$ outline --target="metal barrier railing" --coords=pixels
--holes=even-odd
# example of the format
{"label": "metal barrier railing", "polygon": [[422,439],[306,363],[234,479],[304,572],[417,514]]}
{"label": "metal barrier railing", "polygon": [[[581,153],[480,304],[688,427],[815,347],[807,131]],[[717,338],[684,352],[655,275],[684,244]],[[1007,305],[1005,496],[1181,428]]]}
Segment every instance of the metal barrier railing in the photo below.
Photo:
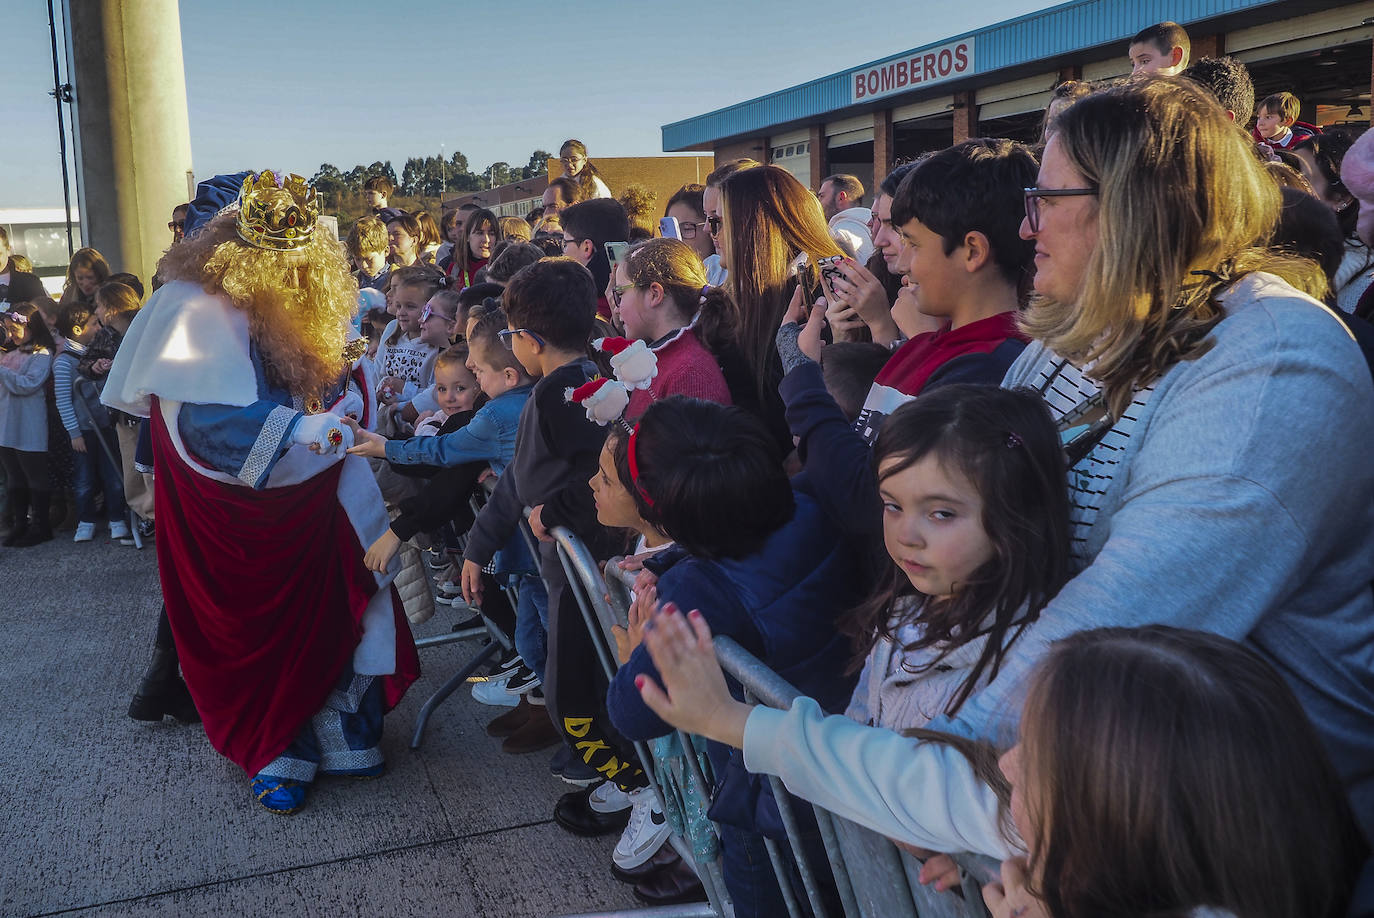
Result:
{"label": "metal barrier railing", "polygon": [[[557,545],[559,557],[608,679],[613,679],[618,666],[614,656],[615,641],[612,626],[627,626],[631,583],[613,577],[608,581],[583,543],[565,527],[555,527],[550,533]],[[675,838],[675,847],[685,860],[695,865],[708,897],[709,911],[691,913],[706,916],[729,916],[734,913],[729,907],[719,857],[699,864],[686,840]],[[695,794],[706,800],[710,800],[712,783],[707,779],[695,754],[693,739],[679,731],[678,735],[684,751],[682,758],[683,769]],[[655,760],[644,743],[636,742],[634,747],[652,787],[659,798],[660,806],[665,805],[665,791],[660,785]],[[661,916],[668,914],[662,907],[616,912],[620,916],[643,915]],[[617,589],[612,591],[607,582],[617,582]],[[664,774],[672,775],[669,767]]]}
{"label": "metal barrier railing", "polygon": [[[830,872],[845,918],[987,918],[981,896],[981,884],[998,878],[998,863],[990,858],[971,855],[954,856],[965,878],[961,893],[937,893],[918,883],[919,861],[881,835],[792,796],[776,776],[768,777],[810,911],[804,908],[792,887],[791,872],[775,839],[763,838],[790,917],[831,918],[823,898],[821,870]],[[582,541],[562,526],[549,531],[606,678],[613,678],[618,667],[612,626],[627,626],[631,593],[637,574],[610,563],[603,573]],[[734,918],[718,855],[702,861],[683,838],[675,834],[671,842],[683,857],[695,866],[708,896],[708,903],[595,912],[607,918]],[[722,668],[743,687],[747,701],[787,709],[801,693],[727,636],[715,637],[715,651]],[[644,742],[633,745],[651,785],[663,803],[662,777],[686,782],[703,801],[712,799],[713,783],[700,766],[692,737],[677,731],[683,753],[680,762],[656,762]],[[493,634],[481,651],[422,706],[411,745],[418,749],[428,717],[473,671],[496,654],[501,645]],[[795,805],[811,807],[829,863],[812,864],[802,842]],[[537,543],[523,520],[521,526],[537,567],[540,557]]]}
{"label": "metal barrier railing", "polygon": [[[995,859],[971,854],[954,855],[964,877],[959,892],[937,892],[919,883],[920,861],[880,834],[793,797],[775,776],[769,779],[813,915],[825,915],[817,872],[830,869],[845,917],[859,918],[986,918],[987,912],[982,900],[981,885],[999,877],[999,864]],[[784,709],[790,708],[800,692],[727,636],[714,638],[715,653],[724,670],[742,686],[749,701]],[[829,865],[811,865],[802,845],[794,805],[809,806],[814,812]],[[776,843],[765,838],[790,916],[804,914],[790,887]],[[612,599],[627,597],[637,575],[608,564],[606,577]]]}

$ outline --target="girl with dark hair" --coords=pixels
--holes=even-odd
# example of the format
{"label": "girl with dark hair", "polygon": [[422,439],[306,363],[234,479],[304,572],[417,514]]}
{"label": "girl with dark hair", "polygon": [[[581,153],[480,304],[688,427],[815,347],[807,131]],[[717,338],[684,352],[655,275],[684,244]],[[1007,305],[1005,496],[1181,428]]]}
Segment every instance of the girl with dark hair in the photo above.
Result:
{"label": "girl with dark hair", "polygon": [[598,198],[612,198],[612,194],[595,165],[589,160],[587,148],[579,139],[568,139],[561,145],[559,154],[564,176],[576,181],[580,187],[580,193],[577,200],[582,201]]}
{"label": "girl with dark hair", "polygon": [[1332,290],[1339,308],[1348,313],[1353,312],[1362,295],[1374,279],[1374,251],[1358,238],[1356,231],[1361,203],[1346,187],[1342,180],[1342,166],[1345,155],[1356,139],[1344,131],[1335,130],[1306,138],[1295,145],[1291,151],[1301,160],[1303,174],[1311,186],[1315,195],[1334,211],[1346,240],[1345,255],[1335,276]]}
{"label": "girl with dark hair", "polygon": [[448,277],[452,278],[458,289],[464,289],[476,283],[476,273],[486,266],[492,255],[496,244],[501,238],[500,221],[491,210],[485,208],[467,212],[462,231],[449,259],[437,265]]}
{"label": "girl with dark hair", "polygon": [[54,360],[55,342],[41,312],[31,303],[5,304],[0,316],[0,465],[4,468],[7,491],[8,534],[2,543],[7,546],[25,547],[52,540],[49,515],[51,494],[48,461],[48,414],[44,391]]}
{"label": "girl with dark hair", "polygon": [[669,198],[663,216],[677,219],[681,239],[688,244],[703,262],[715,254],[715,247],[708,230],[708,224],[704,201],[705,185],[689,183],[684,185]]}
{"label": "girl with dark hair", "polygon": [[1033,391],[951,384],[903,406],[892,415],[875,444],[873,458],[882,505],[882,532],[891,564],[876,594],[850,614],[844,627],[859,648],[870,648],[860,681],[847,713],[856,720],[894,729],[921,727],[940,714],[954,715],[972,690],[995,679],[1003,656],[1069,577],[1068,508],[1060,440],[1043,401]]}
{"label": "girl with dark hair", "polygon": [[1279,918],[1345,918],[1355,884],[1368,853],[1324,744],[1285,680],[1254,650],[1216,634],[1159,626],[1086,630],[1056,642],[1032,675],[1017,744],[992,765],[995,749],[922,732],[907,736],[823,715],[813,700],[800,697],[788,711],[749,706],[731,697],[713,653],[704,609],[687,615],[666,607],[653,617],[643,642],[663,680],[639,679],[645,703],[682,730],[741,748],[749,769],[781,776],[790,790],[833,812],[909,844],[953,852],[968,851],[1003,858],[1002,881],[983,887],[992,914],[1040,918],[1139,916]]}
{"label": "girl with dark hair", "polygon": [[[780,447],[758,420],[740,409],[676,396],[651,404],[630,435],[612,442],[617,478],[633,498],[638,517],[676,543],[647,562],[659,581],[642,599],[651,606],[658,596],[687,608],[701,608],[717,631],[731,636],[767,665],[833,712],[845,707],[854,681],[845,672],[850,648],[835,626],[836,612],[860,601],[859,544],[825,523],[824,514],[805,481],[794,485],[783,471]],[[708,748],[720,786],[710,817],[721,826],[725,879],[738,917],[786,913],[759,834],[781,838],[774,804],[762,780],[745,772],[739,756],[717,743]],[[643,704],[634,680],[655,671],[643,646],[634,649],[611,683],[606,703],[612,722],[627,740],[647,740],[672,730]]]}
{"label": "girl with dark hair", "polygon": [[652,402],[675,394],[731,405],[731,394],[715,354],[732,350],[737,316],[728,295],[721,289],[707,286],[705,269],[690,247],[680,240],[661,238],[640,243],[628,250],[624,260],[618,264],[610,291],[627,337],[645,341],[657,357],[657,374],[646,389],[633,390],[625,417],[633,422]]}

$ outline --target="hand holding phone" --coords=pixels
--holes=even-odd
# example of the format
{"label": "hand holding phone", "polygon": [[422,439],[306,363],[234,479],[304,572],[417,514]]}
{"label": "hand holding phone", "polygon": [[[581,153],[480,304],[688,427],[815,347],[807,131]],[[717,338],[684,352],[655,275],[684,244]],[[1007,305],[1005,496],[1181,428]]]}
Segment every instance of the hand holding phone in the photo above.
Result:
{"label": "hand holding phone", "polygon": [[626,252],[629,246],[629,242],[608,242],[605,243],[605,249],[610,266],[611,277],[614,278],[617,272],[619,265],[624,262]]}
{"label": "hand holding phone", "polygon": [[660,219],[659,224],[660,235],[665,238],[682,239],[681,234],[680,225],[678,219],[674,217],[665,217]]}
{"label": "hand holding phone", "polygon": [[829,256],[816,259],[821,275],[823,290],[827,297],[833,299],[834,295],[833,280],[844,276],[839,265],[845,260],[844,256]]}

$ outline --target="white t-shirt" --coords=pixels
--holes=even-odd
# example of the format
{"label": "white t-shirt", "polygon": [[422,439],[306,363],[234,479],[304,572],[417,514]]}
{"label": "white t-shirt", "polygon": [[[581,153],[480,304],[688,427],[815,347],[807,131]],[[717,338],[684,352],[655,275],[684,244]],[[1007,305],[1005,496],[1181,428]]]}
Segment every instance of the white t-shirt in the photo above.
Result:
{"label": "white t-shirt", "polygon": [[385,328],[375,359],[379,380],[393,376],[401,378],[404,382],[403,391],[392,394],[406,402],[432,383],[434,357],[440,352],[437,347],[424,343],[418,335],[413,338],[397,337],[392,345],[387,343],[397,332],[397,324],[394,318]]}

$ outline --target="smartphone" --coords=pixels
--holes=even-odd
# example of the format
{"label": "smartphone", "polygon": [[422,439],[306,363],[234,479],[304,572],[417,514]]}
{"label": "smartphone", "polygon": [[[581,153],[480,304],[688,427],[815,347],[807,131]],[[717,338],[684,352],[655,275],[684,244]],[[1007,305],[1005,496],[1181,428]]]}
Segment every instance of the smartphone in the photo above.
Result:
{"label": "smartphone", "polygon": [[843,274],[839,267],[840,263],[844,260],[844,256],[830,256],[817,259],[817,264],[824,283],[825,292],[828,297],[833,295],[833,280],[838,277],[842,278]]}
{"label": "smartphone", "polygon": [[615,276],[619,265],[625,260],[625,254],[629,246],[628,242],[619,241],[621,242],[605,242],[605,249],[610,265],[611,275]]}
{"label": "smartphone", "polygon": [[659,224],[660,235],[665,238],[681,239],[680,225],[678,219],[674,217],[665,217],[660,219]]}

